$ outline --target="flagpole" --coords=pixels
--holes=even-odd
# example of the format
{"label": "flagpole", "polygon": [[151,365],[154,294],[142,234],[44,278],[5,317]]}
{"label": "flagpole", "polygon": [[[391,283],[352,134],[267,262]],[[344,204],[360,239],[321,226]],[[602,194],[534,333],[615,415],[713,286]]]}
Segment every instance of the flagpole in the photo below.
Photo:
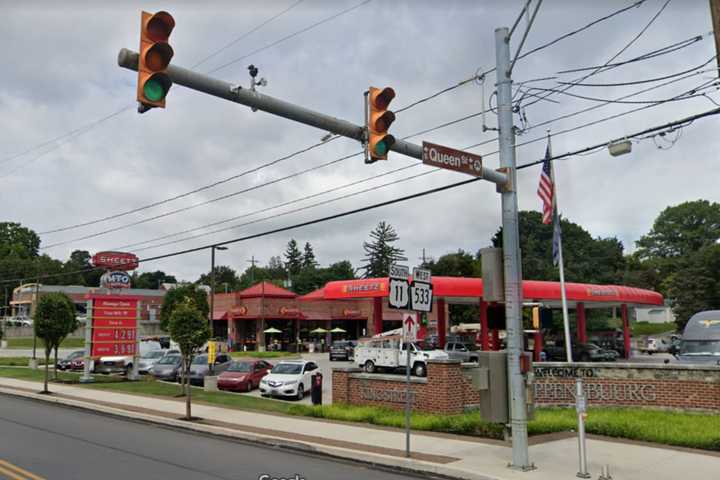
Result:
{"label": "flagpole", "polygon": [[[570,330],[567,300],[564,276],[564,265],[562,249],[562,236],[558,235],[557,241],[558,245],[558,262],[560,281],[561,296],[563,319],[565,341],[566,357],[568,364],[573,362]],[[553,163],[550,166],[550,171],[553,188],[553,236],[555,236],[555,222],[560,222],[560,218],[558,218],[557,204],[558,194]],[[551,143],[550,130],[547,131],[549,148],[551,149]]]}

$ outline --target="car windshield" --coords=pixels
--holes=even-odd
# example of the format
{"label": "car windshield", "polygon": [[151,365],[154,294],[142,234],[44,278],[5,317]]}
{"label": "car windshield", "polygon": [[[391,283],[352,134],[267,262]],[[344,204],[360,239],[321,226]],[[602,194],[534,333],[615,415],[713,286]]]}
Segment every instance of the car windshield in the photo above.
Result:
{"label": "car windshield", "polygon": [[680,347],[680,355],[707,355],[720,356],[720,340],[682,340]]}
{"label": "car windshield", "polygon": [[160,359],[157,363],[157,364],[162,365],[173,365],[179,362],[180,360],[180,356],[176,355],[169,355]]}
{"label": "car windshield", "polygon": [[202,355],[195,357],[192,362],[193,365],[198,365],[203,364],[207,365],[208,361],[208,356],[206,355]]}
{"label": "car windshield", "polygon": [[233,372],[249,372],[251,371],[252,363],[248,362],[233,362],[228,369],[228,371]]}
{"label": "car windshield", "polygon": [[429,351],[434,349],[434,346],[428,343],[422,342],[415,342],[414,344],[417,349],[421,351]]}
{"label": "car windshield", "polygon": [[302,364],[280,363],[271,369],[271,373],[276,374],[297,374],[301,373],[302,369]]}
{"label": "car windshield", "polygon": [[165,354],[165,352],[161,350],[155,350],[145,353],[142,357],[142,358],[147,359],[154,359],[163,357]]}
{"label": "car windshield", "polygon": [[69,359],[74,359],[79,358],[84,356],[84,351],[77,351],[72,353],[66,358]]}

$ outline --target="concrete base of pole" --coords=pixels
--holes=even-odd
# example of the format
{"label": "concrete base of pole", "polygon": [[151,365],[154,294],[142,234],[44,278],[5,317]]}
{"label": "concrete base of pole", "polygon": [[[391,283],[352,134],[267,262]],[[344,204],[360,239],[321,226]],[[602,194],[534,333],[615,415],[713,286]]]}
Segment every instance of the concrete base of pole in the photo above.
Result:
{"label": "concrete base of pole", "polygon": [[216,376],[205,376],[204,379],[204,391],[210,392],[219,391],[219,390],[217,386],[218,377]]}
{"label": "concrete base of pole", "polygon": [[6,340],[2,340],[1,342],[0,340],[0,349],[6,349],[8,345],[8,342]]}
{"label": "concrete base of pole", "polygon": [[38,362],[37,359],[33,359],[31,358],[28,363],[28,366],[30,369],[37,370],[38,366]]}

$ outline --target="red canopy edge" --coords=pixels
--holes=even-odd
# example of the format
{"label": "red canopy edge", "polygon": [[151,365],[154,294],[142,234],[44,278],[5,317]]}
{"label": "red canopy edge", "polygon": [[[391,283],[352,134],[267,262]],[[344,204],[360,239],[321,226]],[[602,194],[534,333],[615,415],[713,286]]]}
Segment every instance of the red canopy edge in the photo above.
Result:
{"label": "red canopy edge", "polygon": [[[638,305],[663,306],[664,302],[662,295],[654,291],[632,287],[615,285],[602,285],[565,282],[567,301],[595,303],[619,303]],[[383,297],[388,296],[388,278],[372,278],[367,279],[335,281],[327,283],[324,288],[322,299],[331,300]],[[459,297],[480,299],[483,295],[483,283],[481,278],[453,277],[439,277],[432,277],[433,296],[448,298]],[[561,301],[560,282],[525,280],[523,284],[523,298],[527,301]],[[319,298],[319,293],[313,292],[315,300]]]}

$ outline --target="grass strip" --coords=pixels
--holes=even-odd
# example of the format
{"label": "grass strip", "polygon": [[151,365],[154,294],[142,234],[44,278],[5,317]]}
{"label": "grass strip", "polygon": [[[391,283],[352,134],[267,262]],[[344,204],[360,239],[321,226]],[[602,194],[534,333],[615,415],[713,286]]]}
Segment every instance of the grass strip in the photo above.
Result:
{"label": "grass strip", "polygon": [[[33,346],[33,337],[12,337],[6,339],[8,343],[8,349],[31,349]],[[66,338],[61,344],[60,348],[84,348],[84,338]],[[44,343],[42,339],[38,338],[37,341],[37,348],[39,351],[44,350]]]}
{"label": "grass strip", "polygon": [[[682,412],[635,408],[590,408],[586,425],[587,432],[612,437],[700,449],[720,451],[720,416],[706,413]],[[206,392],[195,387],[192,394],[195,401],[236,409],[260,411],[402,428],[404,424],[404,411],[387,408],[338,404],[313,406],[224,392]],[[452,433],[490,438],[502,438],[503,426],[483,421],[478,411],[455,415],[440,415],[417,413],[411,414],[411,425],[414,430]],[[146,377],[136,382],[130,382],[119,376],[95,375],[96,383],[80,385],[86,388],[142,395],[150,395],[173,398],[180,393],[180,385],[162,382]],[[572,408],[536,408],[534,420],[529,422],[528,429],[530,435],[574,431],[576,427],[576,414]],[[0,368],[0,376],[26,380],[43,381],[45,371],[19,368]],[[78,382],[79,374],[60,372],[60,379],[64,382]]]}

